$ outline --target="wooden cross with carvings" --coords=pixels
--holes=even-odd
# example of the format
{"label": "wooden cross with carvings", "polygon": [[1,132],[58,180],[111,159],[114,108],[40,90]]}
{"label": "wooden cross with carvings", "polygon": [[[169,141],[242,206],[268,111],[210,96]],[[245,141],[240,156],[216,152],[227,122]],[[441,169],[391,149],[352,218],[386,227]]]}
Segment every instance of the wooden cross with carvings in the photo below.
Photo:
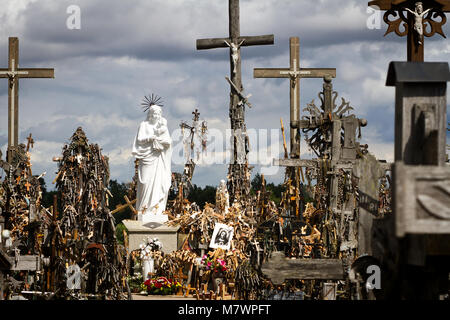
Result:
{"label": "wooden cross with carvings", "polygon": [[[18,94],[19,78],[54,78],[54,69],[32,68],[19,68],[19,40],[15,37],[9,37],[9,65],[7,69],[4,68],[0,69],[0,78],[8,78],[8,145],[8,149],[18,146]],[[11,155],[8,151],[8,162],[11,158]]]}
{"label": "wooden cross with carvings", "polygon": [[[450,12],[450,0],[424,0],[420,1],[412,0],[374,0],[368,2],[368,5],[381,10],[386,10],[384,17],[384,21],[389,25],[385,35],[394,32],[400,37],[407,36],[407,61],[424,62],[424,36],[430,37],[437,33],[444,37],[446,37],[441,27],[446,23],[446,12]],[[393,16],[394,20],[390,20],[390,16]],[[436,18],[440,18],[440,21],[435,21]],[[407,14],[405,17],[405,10]]]}
{"label": "wooden cross with carvings", "polygon": [[300,87],[299,80],[302,78],[323,78],[327,76],[335,78],[336,76],[336,68],[300,68],[300,52],[299,37],[290,37],[290,68],[254,68],[254,78],[290,78],[290,136],[291,158],[300,158],[300,133],[299,129],[296,125],[300,119]]}
{"label": "wooden cross with carvings", "polygon": [[235,200],[235,193],[245,194],[246,184],[249,188],[249,181],[239,181],[239,177],[247,177],[247,167],[248,139],[245,127],[245,103],[241,102],[241,94],[243,90],[241,75],[241,69],[240,48],[243,46],[270,45],[274,43],[274,35],[252,36],[241,36],[240,31],[239,8],[239,0],[229,0],[229,38],[221,38],[197,39],[197,50],[230,47],[230,72],[231,76],[230,111],[231,128],[233,136],[232,153],[232,162],[230,165],[230,172],[231,177],[236,179],[230,179],[232,184],[230,190],[231,201]]}

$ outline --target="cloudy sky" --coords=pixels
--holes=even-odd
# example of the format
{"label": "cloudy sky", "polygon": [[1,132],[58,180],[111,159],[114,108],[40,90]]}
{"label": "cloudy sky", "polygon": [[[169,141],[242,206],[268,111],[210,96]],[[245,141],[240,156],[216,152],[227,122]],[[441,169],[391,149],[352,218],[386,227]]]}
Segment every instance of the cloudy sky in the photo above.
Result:
{"label": "cloudy sky", "polygon": [[[196,50],[196,39],[228,36],[228,0],[0,0],[0,67],[7,67],[8,37],[15,36],[20,38],[20,67],[51,67],[55,69],[55,79],[25,79],[20,81],[20,143],[31,133],[36,141],[32,154],[33,172],[39,174],[46,171],[47,186],[54,179],[56,168],[51,157],[60,155],[63,144],[67,142],[77,127],[82,126],[90,142],[99,144],[110,159],[111,178],[128,183],[134,173],[131,146],[138,126],[145,116],[140,106],[143,96],[153,92],[164,98],[164,116],[168,119],[170,131],[175,134],[182,120],[190,120],[193,109],[198,108],[202,119],[207,120],[211,135],[215,136],[229,128],[228,108],[229,86],[224,77],[229,74],[229,53],[228,49]],[[369,29],[366,22],[369,17],[366,0],[241,0],[241,35],[255,35],[274,34],[275,44],[270,46],[244,47],[241,52],[243,84],[253,106],[246,113],[247,128],[260,138],[251,145],[252,150],[267,155],[259,158],[254,155],[255,173],[270,160],[269,146],[278,153],[279,136],[263,135],[264,130],[278,129],[281,116],[287,125],[289,117],[289,85],[287,79],[253,79],[253,67],[289,67],[289,37],[300,37],[300,61],[302,67],[337,67],[337,77],[334,81],[334,89],[354,107],[356,116],[368,119],[368,126],[363,129],[362,143],[368,143],[370,151],[380,159],[393,161],[394,117],[394,88],[384,86],[389,62],[406,60],[406,38],[399,38],[393,34],[383,37],[386,27],[383,21],[379,29]],[[215,185],[226,176],[226,165],[205,163],[197,167],[193,182],[199,185]],[[425,57],[426,61],[449,61],[450,41],[438,36],[426,38]],[[5,155],[7,144],[7,81],[3,79],[0,88],[0,148]],[[322,86],[321,79],[306,79],[301,81],[301,108],[316,97]],[[81,29],[69,29],[67,7],[77,5],[81,11]],[[269,170],[268,180],[279,183],[282,178],[282,171]],[[302,144],[302,157],[311,157],[311,152]],[[173,163],[173,171],[182,170],[178,160]],[[174,134],[175,146],[180,146],[178,137]],[[448,23],[443,30],[450,35]],[[217,141],[211,138],[210,147]]]}

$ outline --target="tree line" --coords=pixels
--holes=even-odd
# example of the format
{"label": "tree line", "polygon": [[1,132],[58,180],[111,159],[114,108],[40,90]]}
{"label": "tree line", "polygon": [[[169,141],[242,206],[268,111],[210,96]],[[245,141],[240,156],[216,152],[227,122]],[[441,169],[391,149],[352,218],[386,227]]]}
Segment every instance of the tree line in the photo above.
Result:
{"label": "tree line", "polygon": [[[188,201],[197,203],[202,209],[206,203],[214,204],[215,202],[216,191],[217,187],[208,185],[204,187],[201,187],[194,184],[188,197]],[[124,196],[128,194],[129,184],[115,180],[110,180],[108,189],[112,195],[109,199],[109,208],[112,212],[116,207],[125,203]],[[114,214],[114,217],[116,225],[116,234],[119,242],[123,244],[123,234],[122,230],[126,228],[124,226],[121,222],[132,217],[132,210],[128,208]],[[58,191],[48,191],[44,178],[39,179],[41,185],[42,197],[41,203],[44,207],[48,208],[53,205],[53,197],[58,194]],[[270,199],[278,205],[280,204],[282,193],[285,190],[283,184],[266,183],[266,191],[270,192]],[[251,182],[251,194],[254,195],[262,188],[262,177],[258,172]],[[174,199],[176,195],[172,193],[169,196],[169,201]],[[58,204],[58,210],[61,210],[60,204]]]}

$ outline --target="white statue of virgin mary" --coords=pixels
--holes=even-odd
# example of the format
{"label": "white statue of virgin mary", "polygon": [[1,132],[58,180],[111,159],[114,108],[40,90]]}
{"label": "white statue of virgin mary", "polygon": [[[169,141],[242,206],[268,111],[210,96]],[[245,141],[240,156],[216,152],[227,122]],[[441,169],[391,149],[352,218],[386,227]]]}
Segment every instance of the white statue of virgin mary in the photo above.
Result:
{"label": "white statue of virgin mary", "polygon": [[172,150],[171,146],[172,142],[167,125],[167,120],[162,117],[162,111],[159,102],[161,100],[152,94],[151,98],[146,97],[143,103],[148,111],[147,115],[147,119],[141,122],[133,144],[132,155],[139,159],[138,173],[136,209],[138,213],[138,220],[142,221],[144,226],[147,223],[154,227],[154,223],[160,224],[168,220],[167,215],[163,215],[167,201],[169,189],[171,185],[171,160]]}

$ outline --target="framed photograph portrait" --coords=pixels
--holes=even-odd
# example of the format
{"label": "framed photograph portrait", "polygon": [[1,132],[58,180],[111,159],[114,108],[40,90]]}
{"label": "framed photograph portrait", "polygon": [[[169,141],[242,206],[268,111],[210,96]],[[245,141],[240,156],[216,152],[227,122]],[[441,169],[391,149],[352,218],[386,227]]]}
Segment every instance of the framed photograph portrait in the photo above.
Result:
{"label": "framed photograph portrait", "polygon": [[218,223],[215,226],[209,247],[214,249],[219,248],[221,248],[225,250],[229,250],[231,245],[231,243],[233,236],[234,231],[233,227]]}

